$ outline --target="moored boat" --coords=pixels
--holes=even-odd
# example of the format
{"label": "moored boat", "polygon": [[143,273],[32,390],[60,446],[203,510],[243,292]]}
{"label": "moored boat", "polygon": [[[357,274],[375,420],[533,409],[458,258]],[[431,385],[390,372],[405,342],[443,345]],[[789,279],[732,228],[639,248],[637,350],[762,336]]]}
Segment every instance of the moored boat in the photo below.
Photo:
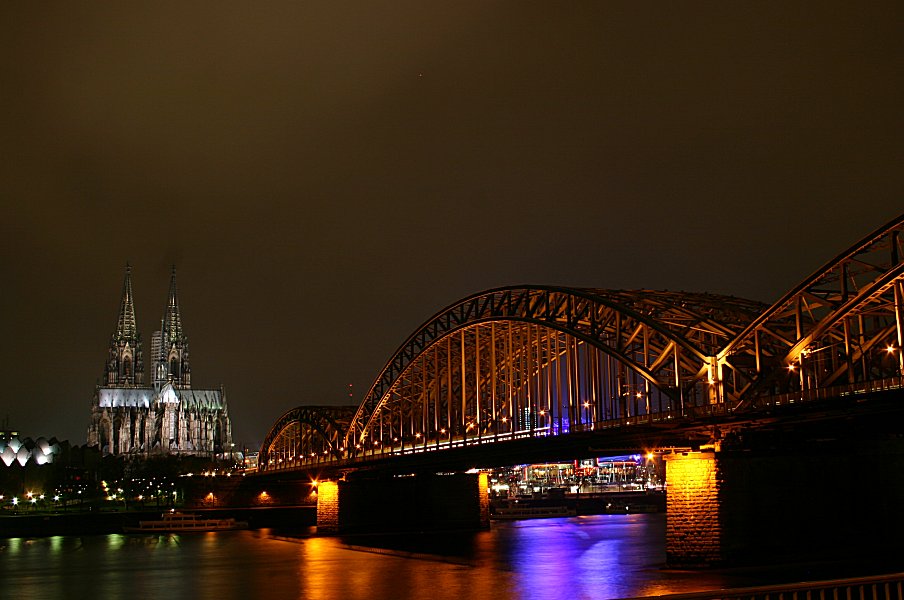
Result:
{"label": "moored boat", "polygon": [[576,516],[576,510],[565,506],[508,506],[506,507],[498,507],[490,514],[490,518],[494,520],[512,520],[563,517],[569,517]]}
{"label": "moored boat", "polygon": [[201,517],[193,513],[174,512],[162,513],[160,520],[140,520],[138,526],[127,526],[122,528],[126,532],[175,532],[194,532],[223,531],[248,528],[248,523],[243,521],[237,521],[233,518],[216,518]]}

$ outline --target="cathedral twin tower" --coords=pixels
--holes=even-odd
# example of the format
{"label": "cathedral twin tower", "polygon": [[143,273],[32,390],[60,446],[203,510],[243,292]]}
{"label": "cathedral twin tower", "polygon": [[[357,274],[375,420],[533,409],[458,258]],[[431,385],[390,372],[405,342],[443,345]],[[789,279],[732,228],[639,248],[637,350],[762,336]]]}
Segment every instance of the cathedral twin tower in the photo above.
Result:
{"label": "cathedral twin tower", "polygon": [[132,292],[131,267],[127,265],[117,325],[111,340],[103,383],[96,388],[87,442],[89,446],[99,446],[103,454],[130,455],[171,454],[205,456],[222,455],[231,451],[231,426],[223,390],[192,389],[188,341],[183,331],[177,292],[175,267],[172,272],[168,299],[159,330],[152,335],[150,354],[150,385],[144,384],[145,368],[140,334],[137,329]]}

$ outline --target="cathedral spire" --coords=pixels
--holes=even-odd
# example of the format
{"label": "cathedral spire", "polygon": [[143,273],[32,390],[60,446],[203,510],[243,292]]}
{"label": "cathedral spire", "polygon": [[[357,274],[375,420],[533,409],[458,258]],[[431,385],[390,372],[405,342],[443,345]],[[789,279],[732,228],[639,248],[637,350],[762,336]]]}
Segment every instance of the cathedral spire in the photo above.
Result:
{"label": "cathedral spire", "polygon": [[127,263],[116,330],[112,336],[109,354],[105,370],[105,386],[133,386],[141,384],[143,376],[143,362],[141,346],[141,338],[136,325],[131,278],[131,266]]}
{"label": "cathedral spire", "polygon": [[117,339],[128,340],[134,340],[137,334],[137,330],[133,300],[131,276],[131,266],[126,262],[126,271],[124,281],[119,314],[115,336]]}
{"label": "cathedral spire", "polygon": [[163,320],[162,330],[164,342],[167,346],[177,342],[181,343],[183,340],[183,335],[176,280],[176,268],[173,264],[171,276],[168,301]]}
{"label": "cathedral spire", "polygon": [[159,334],[155,334],[152,343],[152,353],[160,352],[155,358],[157,364],[154,380],[158,387],[171,380],[176,388],[185,388],[190,387],[190,370],[188,346],[188,342],[182,327],[176,280],[176,269],[173,265],[168,300],[164,313]]}

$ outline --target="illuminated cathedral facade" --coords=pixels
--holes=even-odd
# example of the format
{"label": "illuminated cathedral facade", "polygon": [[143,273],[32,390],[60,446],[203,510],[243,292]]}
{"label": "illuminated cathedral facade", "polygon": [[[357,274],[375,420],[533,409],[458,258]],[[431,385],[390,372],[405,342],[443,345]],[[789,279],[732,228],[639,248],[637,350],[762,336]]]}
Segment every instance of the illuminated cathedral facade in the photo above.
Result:
{"label": "illuminated cathedral facade", "polygon": [[104,455],[146,456],[153,455],[224,456],[232,450],[231,424],[223,389],[201,389],[192,387],[188,340],[183,331],[174,268],[171,277],[168,299],[159,330],[152,335],[149,360],[150,382],[145,384],[145,363],[141,337],[137,329],[132,292],[131,268],[127,264],[117,325],[111,339],[102,382],[96,386],[86,444],[99,447]]}

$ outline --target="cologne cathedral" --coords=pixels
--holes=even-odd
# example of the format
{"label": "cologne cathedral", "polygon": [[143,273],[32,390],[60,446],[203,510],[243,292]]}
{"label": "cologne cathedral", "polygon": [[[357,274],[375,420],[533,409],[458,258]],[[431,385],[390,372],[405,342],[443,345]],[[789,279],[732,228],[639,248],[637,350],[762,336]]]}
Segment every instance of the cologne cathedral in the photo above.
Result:
{"label": "cologne cathedral", "polygon": [[127,265],[117,326],[111,340],[103,382],[96,387],[87,442],[88,446],[98,446],[104,455],[144,456],[157,455],[221,456],[232,451],[231,427],[224,390],[192,388],[188,341],[183,331],[177,292],[175,267],[172,272],[168,299],[159,330],[152,335],[149,361],[150,385],[144,383],[145,369],[141,337],[137,329],[132,293],[131,268]]}

